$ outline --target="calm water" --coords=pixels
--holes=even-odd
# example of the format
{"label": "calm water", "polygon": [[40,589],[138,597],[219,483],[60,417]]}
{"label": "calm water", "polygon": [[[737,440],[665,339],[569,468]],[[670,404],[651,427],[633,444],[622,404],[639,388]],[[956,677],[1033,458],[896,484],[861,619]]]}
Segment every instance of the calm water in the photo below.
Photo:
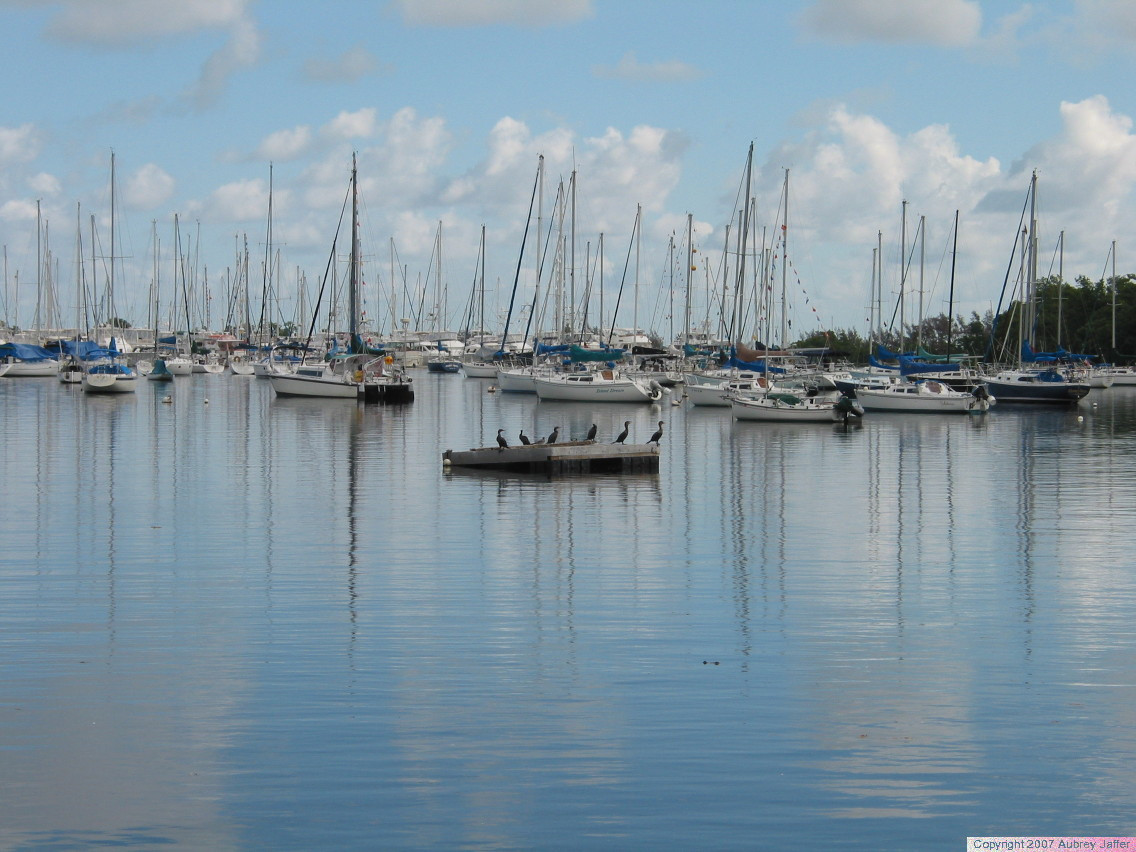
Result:
{"label": "calm water", "polygon": [[[962,849],[967,835],[1136,835],[1136,690],[1136,390],[1097,391],[1073,410],[998,407],[985,418],[871,414],[860,429],[733,423],[728,410],[579,406],[486,392],[487,382],[420,373],[415,404],[399,409],[274,398],[266,381],[200,374],[120,398],[86,396],[53,380],[0,379],[5,438],[0,448],[0,848],[464,849]],[[627,417],[640,441],[667,420],[660,475],[556,480],[441,473],[441,451],[491,444],[496,431],[582,435],[594,419],[609,441]]]}

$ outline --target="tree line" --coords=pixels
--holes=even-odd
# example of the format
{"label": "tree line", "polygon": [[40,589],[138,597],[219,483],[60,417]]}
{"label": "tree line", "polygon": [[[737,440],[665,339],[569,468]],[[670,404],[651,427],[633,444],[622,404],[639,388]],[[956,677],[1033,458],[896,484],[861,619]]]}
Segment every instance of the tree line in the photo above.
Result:
{"label": "tree line", "polygon": [[[1020,340],[1027,340],[1035,352],[1065,351],[1089,356],[1104,363],[1136,363],[1136,276],[1129,274],[1112,279],[1092,280],[1082,275],[1072,284],[1055,276],[1036,282],[1032,312],[1019,300],[1002,305],[1000,310],[949,317],[946,313],[914,323],[878,332],[870,339],[854,329],[837,328],[812,334],[794,343],[795,347],[827,347],[842,353],[855,363],[866,363],[873,344],[878,343],[893,351],[915,351],[919,347],[937,355],[971,356],[993,364],[1017,361]],[[1022,326],[1031,313],[1034,319],[1029,330]]]}

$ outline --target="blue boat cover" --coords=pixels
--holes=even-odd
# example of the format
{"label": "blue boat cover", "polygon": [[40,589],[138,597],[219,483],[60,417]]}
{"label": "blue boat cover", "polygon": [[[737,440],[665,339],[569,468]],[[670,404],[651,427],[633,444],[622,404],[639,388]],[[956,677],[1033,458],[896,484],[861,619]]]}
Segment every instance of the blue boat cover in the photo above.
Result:
{"label": "blue boat cover", "polygon": [[53,353],[41,346],[30,344],[9,342],[0,346],[0,358],[13,357],[22,361],[39,362],[46,360],[58,360]]}
{"label": "blue boat cover", "polygon": [[950,371],[958,371],[961,369],[959,363],[930,363],[906,356],[899,356],[900,368],[900,372],[903,376],[924,373],[936,373]]}

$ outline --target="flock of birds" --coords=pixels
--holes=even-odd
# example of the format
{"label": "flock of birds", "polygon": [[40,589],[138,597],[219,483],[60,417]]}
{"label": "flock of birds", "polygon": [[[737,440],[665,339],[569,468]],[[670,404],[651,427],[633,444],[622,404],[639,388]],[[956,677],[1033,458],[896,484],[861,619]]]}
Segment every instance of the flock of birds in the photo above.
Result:
{"label": "flock of birds", "polygon": [[[522,428],[518,437],[521,445],[528,445],[553,444],[559,441],[559,426],[555,426],[550,434],[545,438],[533,440],[526,436]],[[663,436],[664,421],[658,421],[658,428],[646,442],[658,446]],[[623,430],[618,434],[613,442],[615,444],[624,444],[629,435],[630,421],[625,421]],[[504,449],[510,446],[509,442],[504,436],[504,428],[498,430],[496,439],[499,448]],[[590,428],[584,440],[592,442],[596,441],[597,425],[593,423]]]}

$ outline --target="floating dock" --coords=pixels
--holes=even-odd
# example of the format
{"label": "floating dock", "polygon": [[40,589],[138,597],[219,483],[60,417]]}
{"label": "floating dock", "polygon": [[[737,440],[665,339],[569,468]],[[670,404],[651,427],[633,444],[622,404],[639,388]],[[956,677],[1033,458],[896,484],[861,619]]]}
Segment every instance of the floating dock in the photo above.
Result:
{"label": "floating dock", "polygon": [[361,383],[358,387],[358,399],[366,403],[374,403],[392,405],[408,404],[414,400],[414,392],[409,382],[382,384],[369,382]]}
{"label": "floating dock", "polygon": [[660,453],[658,445],[601,444],[590,441],[577,441],[551,444],[539,444],[512,446],[506,448],[494,447],[474,448],[467,451],[446,450],[442,456],[443,469],[456,467],[551,475],[658,473]]}

